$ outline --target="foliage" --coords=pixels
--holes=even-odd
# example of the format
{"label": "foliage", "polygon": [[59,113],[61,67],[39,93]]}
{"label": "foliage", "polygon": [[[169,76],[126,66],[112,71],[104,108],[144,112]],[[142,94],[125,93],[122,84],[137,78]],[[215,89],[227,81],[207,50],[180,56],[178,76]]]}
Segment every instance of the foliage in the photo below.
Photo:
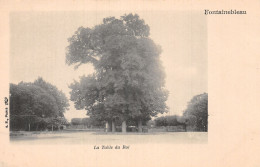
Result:
{"label": "foliage", "polygon": [[100,120],[96,120],[92,118],[88,118],[90,117],[86,118],[72,118],[71,120],[71,124],[74,125],[82,125],[86,126],[90,128],[91,126],[100,127],[104,126],[105,122],[104,122]]}
{"label": "foliage", "polygon": [[11,121],[10,122],[11,130],[28,130],[28,126],[30,123],[31,130],[35,130],[42,129],[46,128],[47,124],[51,123],[59,122],[61,125],[66,123],[63,113],[67,110],[69,105],[66,96],[54,86],[46,82],[41,78],[40,78],[33,83],[28,83],[22,82],[17,85],[15,84],[10,84],[10,117]]}
{"label": "foliage", "polygon": [[75,69],[85,63],[89,63],[93,65],[95,69],[95,74],[81,77],[79,82],[75,81],[70,85],[71,91],[71,99],[74,103],[77,109],[86,109],[89,116],[95,120],[109,120],[116,119],[125,120],[136,119],[149,120],[151,116],[155,116],[159,113],[163,113],[167,111],[167,107],[165,103],[167,99],[168,93],[164,88],[164,81],[165,75],[159,57],[161,51],[160,47],[153,42],[149,37],[149,26],[145,24],[144,20],[140,19],[138,15],[128,14],[117,19],[114,17],[103,18],[103,23],[92,28],[88,28],[80,27],[71,38],[68,39],[69,45],[67,48],[66,63],[69,65],[75,65]]}
{"label": "foliage", "polygon": [[64,115],[63,115],[66,110],[68,110],[69,105],[68,100],[64,93],[63,92],[58,90],[56,86],[50,84],[45,81],[40,77],[36,81],[35,80],[33,84],[40,87],[46,91],[46,93],[47,93],[52,96],[55,100],[57,107],[57,111],[58,111],[57,115],[61,117],[64,117]]}
{"label": "foliage", "polygon": [[175,116],[177,115],[169,116],[165,116],[159,117],[154,120],[157,127],[158,126],[174,126],[183,125],[187,126],[193,130],[200,131],[207,131],[208,123],[208,94],[206,93],[194,96],[188,104],[188,105],[187,109],[184,112],[182,116]]}
{"label": "foliage", "polygon": [[80,118],[72,118],[71,120],[71,124],[74,125],[82,125],[82,119]]}
{"label": "foliage", "polygon": [[91,126],[91,122],[90,118],[82,118],[82,121],[81,121],[83,125],[88,126],[88,127]]}
{"label": "foliage", "polygon": [[154,120],[150,120],[148,121],[147,122],[147,126],[150,128],[155,126],[156,124]]}
{"label": "foliage", "polygon": [[158,126],[176,126],[180,125],[185,124],[186,120],[186,119],[180,116],[174,115],[170,116],[165,116],[159,117],[154,120],[155,121],[155,125]]}
{"label": "foliage", "polygon": [[207,131],[208,129],[208,95],[209,94],[205,93],[203,94],[202,94],[194,96],[188,104],[188,106],[183,115],[187,117],[191,123],[195,124],[198,131]]}
{"label": "foliage", "polygon": [[167,126],[167,122],[165,117],[159,117],[154,120],[155,121],[155,125],[158,126]]}

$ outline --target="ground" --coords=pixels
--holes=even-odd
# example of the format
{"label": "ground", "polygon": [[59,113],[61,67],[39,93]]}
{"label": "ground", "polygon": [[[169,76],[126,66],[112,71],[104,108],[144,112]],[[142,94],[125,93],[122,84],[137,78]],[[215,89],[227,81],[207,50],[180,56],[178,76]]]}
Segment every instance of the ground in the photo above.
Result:
{"label": "ground", "polygon": [[204,132],[179,132],[147,133],[128,133],[124,134],[120,133],[91,132],[81,131],[74,132],[68,131],[63,131],[59,132],[19,132],[11,133],[10,142],[16,144],[52,144],[89,144],[93,145],[98,144],[131,144],[154,143],[161,144],[159,143],[168,144],[189,144],[198,143],[207,144],[208,133]]}

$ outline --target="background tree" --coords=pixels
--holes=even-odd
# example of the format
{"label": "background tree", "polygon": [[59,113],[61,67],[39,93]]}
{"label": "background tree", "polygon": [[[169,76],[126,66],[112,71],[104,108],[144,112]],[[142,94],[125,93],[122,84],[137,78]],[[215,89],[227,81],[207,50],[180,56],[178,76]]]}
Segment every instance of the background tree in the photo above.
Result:
{"label": "background tree", "polygon": [[163,117],[159,117],[154,120],[155,121],[155,125],[158,126],[167,126],[168,125],[165,117],[161,116]]}
{"label": "background tree", "polygon": [[[183,115],[190,119],[190,121],[191,121],[196,122],[196,126],[197,130],[202,131],[208,131],[208,95],[209,94],[206,93],[202,94],[194,96],[188,104],[188,106],[186,110],[185,110]],[[194,119],[192,120],[195,116],[196,120],[194,121]]]}
{"label": "background tree", "polygon": [[[28,83],[22,82],[17,85],[13,84],[10,84],[10,118],[11,118],[10,122],[11,130],[38,130],[46,128],[47,124],[50,122],[49,119],[58,119],[62,120],[64,117],[63,113],[67,110],[69,105],[65,95],[54,86],[46,82],[40,78],[33,83]],[[50,89],[44,88],[42,85],[48,85]],[[39,82],[40,80],[42,84],[40,87]]]}
{"label": "background tree", "polygon": [[104,128],[104,121],[100,120],[97,120],[92,118],[86,117],[88,118],[72,118],[71,120],[71,124],[74,125],[83,125],[88,127],[89,128],[95,127]]}
{"label": "background tree", "polygon": [[90,118],[82,118],[82,123],[83,125],[88,127],[89,129],[91,126],[91,122]]}
{"label": "background tree", "polygon": [[74,125],[82,125],[82,118],[72,118],[71,120],[71,124]]}
{"label": "background tree", "polygon": [[175,115],[170,115],[172,116],[163,116],[159,117],[154,120],[156,124],[156,126],[176,126],[184,124],[186,121],[186,119],[184,117]]}
{"label": "background tree", "polygon": [[103,23],[92,28],[86,28],[80,27],[71,38],[68,39],[69,45],[67,48],[66,63],[74,66],[76,70],[81,64],[90,63],[95,67],[95,73],[86,77],[82,76],[79,82],[75,82],[70,85],[71,90],[71,99],[74,103],[77,109],[86,109],[89,116],[100,120],[104,120],[112,122],[112,131],[115,124],[115,120],[122,122],[122,132],[126,132],[126,121],[132,119],[138,121],[139,131],[142,131],[142,121],[151,119],[151,117],[167,111],[166,101],[169,93],[164,89],[164,82],[165,75],[159,57],[161,51],[160,47],[153,42],[149,37],[150,28],[138,15],[128,14],[117,19],[114,17],[103,18]]}
{"label": "background tree", "polygon": [[68,100],[64,93],[61,91],[57,89],[57,87],[45,81],[40,77],[36,80],[35,80],[33,84],[37,86],[38,86],[46,91],[46,93],[53,97],[57,106],[57,110],[55,111],[59,112],[55,114],[60,117],[64,117],[64,113],[67,109],[68,110],[69,105]]}

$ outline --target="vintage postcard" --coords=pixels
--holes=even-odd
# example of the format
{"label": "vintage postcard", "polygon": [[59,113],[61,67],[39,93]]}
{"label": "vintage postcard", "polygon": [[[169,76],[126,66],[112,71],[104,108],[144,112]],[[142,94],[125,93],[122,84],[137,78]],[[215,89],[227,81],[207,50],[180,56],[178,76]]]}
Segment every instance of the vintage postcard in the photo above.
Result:
{"label": "vintage postcard", "polygon": [[260,57],[258,52],[260,29],[260,2],[229,1],[229,3],[199,1],[195,2],[163,1],[66,1],[0,1],[1,23],[0,31],[1,55],[1,123],[0,131],[1,151],[0,166],[7,167],[34,166],[62,167],[109,166],[176,166],[191,167],[260,166],[257,156],[260,152],[259,132]]}

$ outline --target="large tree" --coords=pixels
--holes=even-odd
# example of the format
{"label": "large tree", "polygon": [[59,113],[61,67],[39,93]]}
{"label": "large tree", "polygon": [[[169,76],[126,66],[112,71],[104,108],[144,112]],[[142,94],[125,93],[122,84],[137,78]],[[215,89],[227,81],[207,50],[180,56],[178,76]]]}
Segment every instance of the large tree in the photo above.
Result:
{"label": "large tree", "polygon": [[39,78],[33,83],[20,82],[19,84],[10,84],[10,116],[11,120],[10,122],[11,130],[35,130],[44,129],[49,124],[56,124],[64,122],[64,113],[68,108],[69,105],[66,96],[54,86],[46,82],[41,78]]}
{"label": "large tree", "polygon": [[91,28],[80,27],[71,38],[68,39],[69,45],[67,49],[66,61],[68,65],[74,65],[76,70],[81,64],[88,63],[92,64],[95,70],[94,74],[81,77],[79,82],[75,82],[70,85],[71,91],[71,100],[74,102],[77,109],[86,109],[89,116],[98,119],[112,122],[112,131],[115,131],[115,120],[122,122],[122,132],[126,132],[126,121],[130,120],[134,120],[138,122],[139,131],[141,131],[142,121],[150,120],[151,116],[155,116],[159,113],[163,113],[167,111],[167,107],[165,103],[167,99],[168,93],[164,88],[164,80],[165,76],[159,56],[161,52],[160,47],[153,42],[149,35],[150,27],[137,15],[129,14],[120,17],[119,19],[112,17],[104,18],[103,23]]}

